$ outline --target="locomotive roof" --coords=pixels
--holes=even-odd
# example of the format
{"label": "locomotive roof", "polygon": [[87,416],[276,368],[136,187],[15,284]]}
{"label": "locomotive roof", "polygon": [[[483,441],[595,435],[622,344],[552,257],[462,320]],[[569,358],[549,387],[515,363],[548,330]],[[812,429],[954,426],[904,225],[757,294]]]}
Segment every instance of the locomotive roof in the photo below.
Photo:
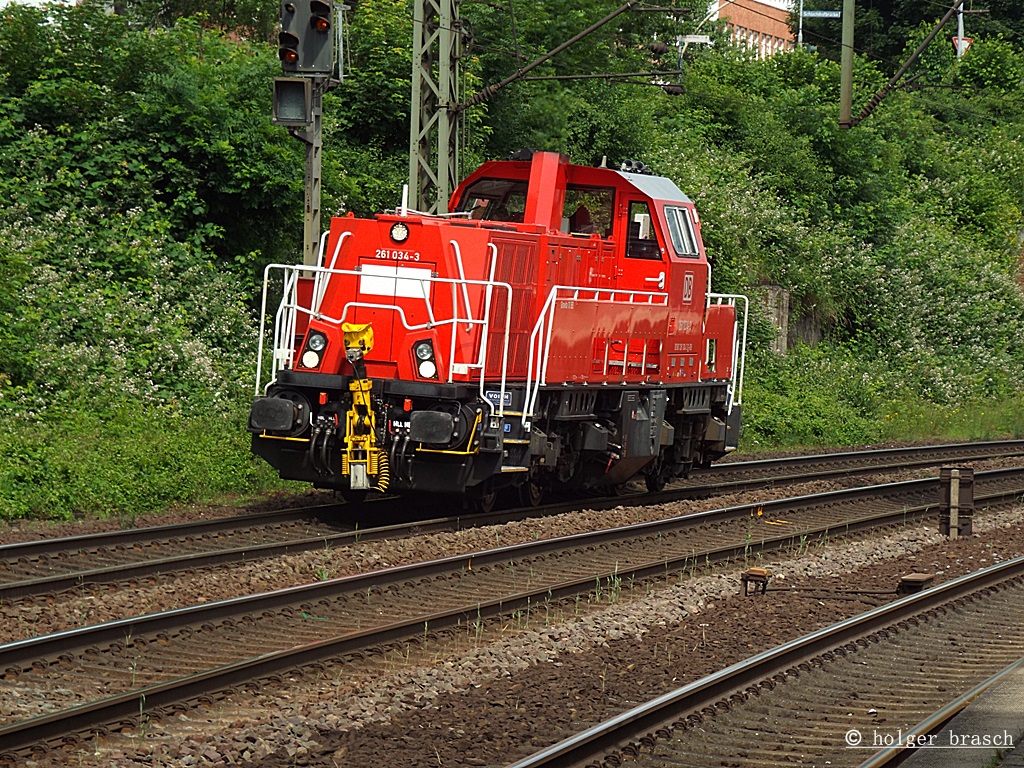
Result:
{"label": "locomotive roof", "polygon": [[[568,164],[563,154],[562,159],[568,172],[570,183],[597,184],[602,177],[607,178],[607,175],[617,176],[651,199],[663,201],[692,203],[691,199],[670,179],[645,173],[638,173],[611,168]],[[460,183],[459,190],[482,178],[498,178],[527,180],[530,176],[531,161],[517,158],[506,160],[487,161]],[[552,153],[532,153],[536,155]]]}
{"label": "locomotive roof", "polygon": [[615,171],[621,176],[651,199],[692,203],[691,199],[679,189],[673,181],[665,177],[619,171]]}

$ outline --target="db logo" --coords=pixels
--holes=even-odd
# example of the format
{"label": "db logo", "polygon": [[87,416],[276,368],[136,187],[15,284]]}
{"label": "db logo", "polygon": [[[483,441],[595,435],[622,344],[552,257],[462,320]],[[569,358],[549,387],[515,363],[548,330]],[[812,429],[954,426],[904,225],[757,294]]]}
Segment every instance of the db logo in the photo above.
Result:
{"label": "db logo", "polygon": [[684,275],[682,298],[683,303],[691,303],[693,298],[694,282],[695,281],[694,274],[689,272]]}

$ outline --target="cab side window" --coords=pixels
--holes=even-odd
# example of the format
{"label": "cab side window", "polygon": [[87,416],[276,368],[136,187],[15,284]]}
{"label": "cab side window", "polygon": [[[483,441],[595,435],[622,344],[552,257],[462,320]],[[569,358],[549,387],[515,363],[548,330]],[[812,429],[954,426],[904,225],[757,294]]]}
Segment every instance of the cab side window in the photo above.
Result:
{"label": "cab side window", "polygon": [[566,192],[562,221],[562,231],[573,234],[583,235],[598,234],[603,238],[611,235],[613,216],[614,188],[588,187],[569,185]]}
{"label": "cab side window", "polygon": [[661,260],[661,252],[656,236],[650,208],[646,202],[633,201],[629,204],[628,227],[626,246],[626,258]]}
{"label": "cab side window", "polygon": [[666,206],[665,214],[673,247],[677,255],[681,257],[694,258],[699,257],[700,254],[689,210],[683,207]]}

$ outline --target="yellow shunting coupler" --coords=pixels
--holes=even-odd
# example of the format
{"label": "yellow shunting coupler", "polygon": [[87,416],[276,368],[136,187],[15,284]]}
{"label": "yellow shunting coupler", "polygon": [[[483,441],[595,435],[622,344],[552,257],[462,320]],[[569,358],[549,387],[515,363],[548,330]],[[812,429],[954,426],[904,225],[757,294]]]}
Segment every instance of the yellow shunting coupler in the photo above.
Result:
{"label": "yellow shunting coupler", "polygon": [[387,453],[376,444],[376,419],[371,400],[372,380],[366,378],[363,357],[373,348],[373,332],[371,324],[358,324],[346,323],[342,325],[347,358],[354,370],[353,378],[349,382],[351,405],[346,415],[345,443],[342,453],[342,474],[350,478],[350,489],[386,491],[389,483],[390,473]]}

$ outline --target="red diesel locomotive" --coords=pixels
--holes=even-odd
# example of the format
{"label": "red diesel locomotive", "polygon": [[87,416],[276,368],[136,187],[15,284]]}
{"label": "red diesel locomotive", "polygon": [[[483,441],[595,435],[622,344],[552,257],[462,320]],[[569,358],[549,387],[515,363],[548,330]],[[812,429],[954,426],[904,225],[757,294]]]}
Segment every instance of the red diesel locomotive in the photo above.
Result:
{"label": "red diesel locomotive", "polygon": [[652,490],[735,449],[739,430],[746,320],[746,297],[713,293],[694,203],[669,180],[649,173],[644,165],[627,161],[620,170],[572,165],[558,153],[521,151],[508,160],[487,162],[460,184],[451,199],[451,214],[432,216],[403,208],[368,219],[336,217],[321,242],[319,266],[268,266],[263,295],[265,318],[269,292],[281,291],[269,353],[261,342],[255,398],[249,420],[253,449],[288,479],[303,480],[356,499],[369,491],[461,494],[471,508],[487,509],[502,488],[517,492],[523,503],[538,504],[546,488],[614,490],[641,473]]}

